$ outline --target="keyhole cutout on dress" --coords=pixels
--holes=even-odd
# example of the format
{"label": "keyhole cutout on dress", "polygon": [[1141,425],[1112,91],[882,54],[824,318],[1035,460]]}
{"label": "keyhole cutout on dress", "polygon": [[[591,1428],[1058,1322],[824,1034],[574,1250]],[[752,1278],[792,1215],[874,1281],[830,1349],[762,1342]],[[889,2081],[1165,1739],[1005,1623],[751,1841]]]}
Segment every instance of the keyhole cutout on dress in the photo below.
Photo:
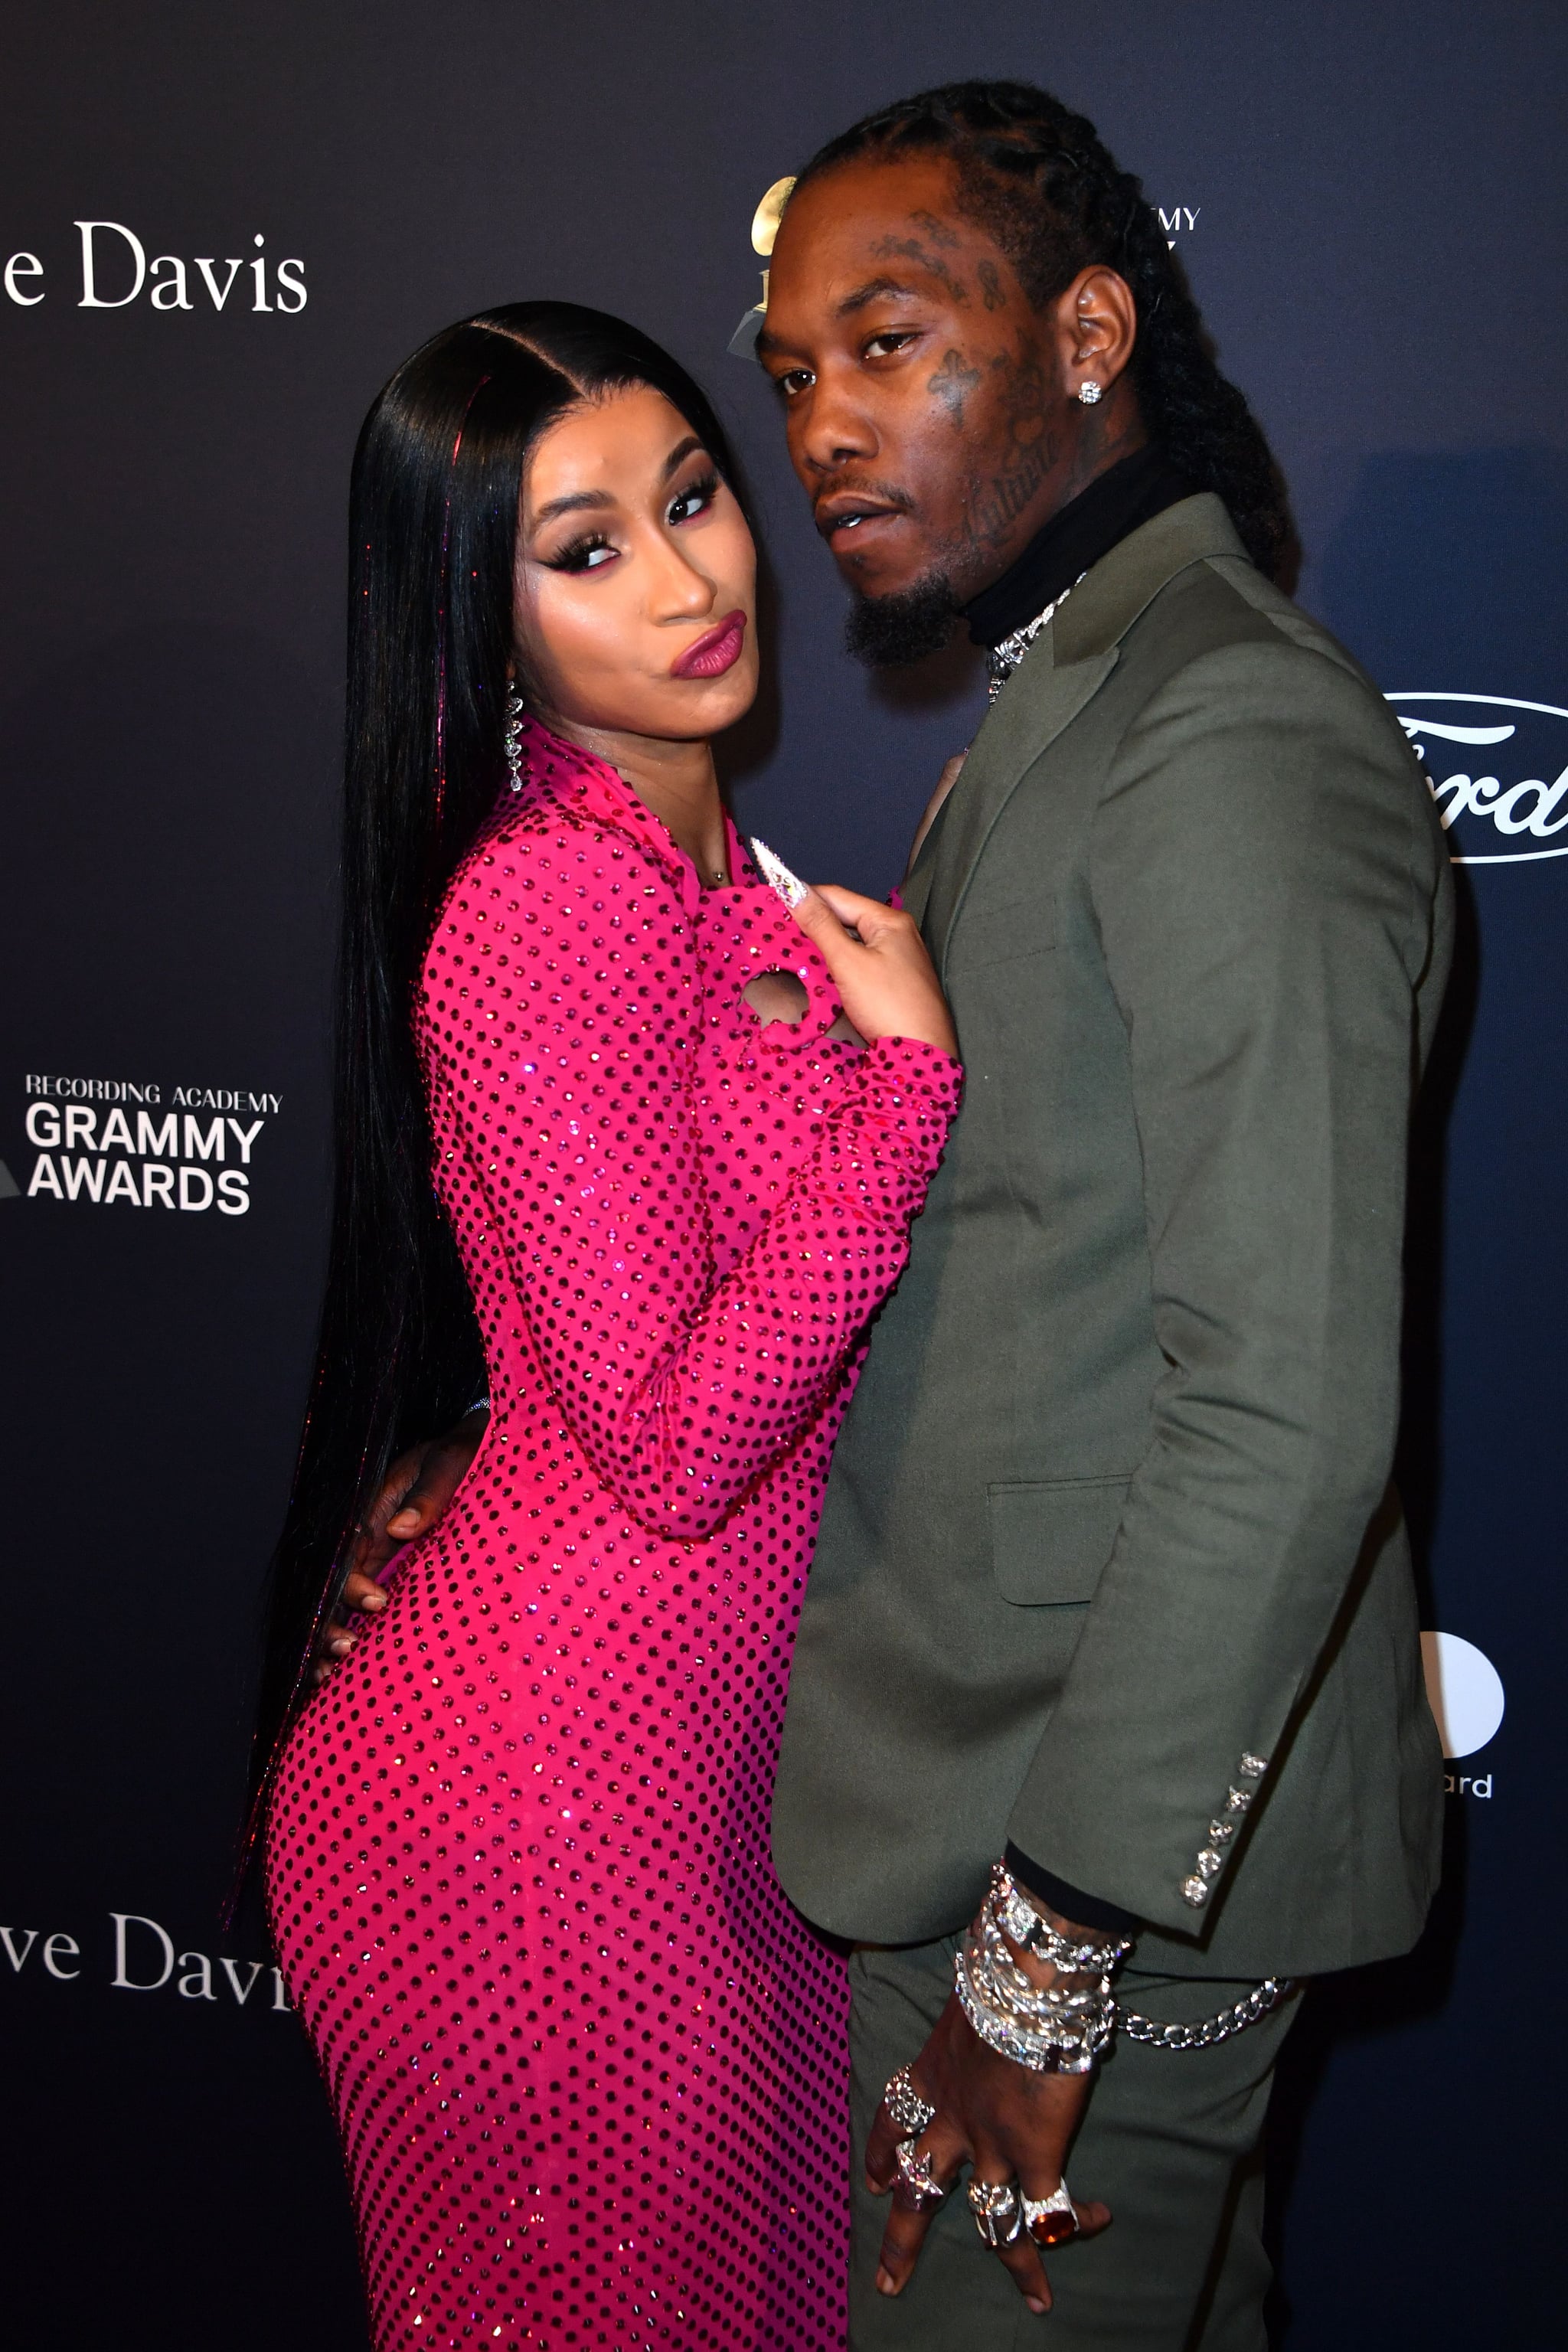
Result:
{"label": "keyhole cutout on dress", "polygon": [[805,1017],[809,1003],[806,989],[796,975],[773,968],[755,975],[742,989],[741,993],[763,1027],[778,1020],[795,1025]]}

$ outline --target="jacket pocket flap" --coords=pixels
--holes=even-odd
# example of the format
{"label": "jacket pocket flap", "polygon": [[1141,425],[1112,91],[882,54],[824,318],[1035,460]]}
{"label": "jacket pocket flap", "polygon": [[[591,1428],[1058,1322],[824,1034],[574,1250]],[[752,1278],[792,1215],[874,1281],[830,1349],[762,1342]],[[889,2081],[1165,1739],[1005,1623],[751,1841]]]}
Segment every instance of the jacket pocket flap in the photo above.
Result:
{"label": "jacket pocket flap", "polygon": [[1056,945],[1055,902],[1049,894],[1039,894],[981,908],[964,908],[955,923],[946,960],[951,970],[968,970],[1054,950]]}
{"label": "jacket pocket flap", "polygon": [[1131,1483],[1130,1475],[990,1485],[988,1503],[994,1580],[1003,1598],[1020,1606],[1086,1602],[1091,1599],[1111,1551]]}

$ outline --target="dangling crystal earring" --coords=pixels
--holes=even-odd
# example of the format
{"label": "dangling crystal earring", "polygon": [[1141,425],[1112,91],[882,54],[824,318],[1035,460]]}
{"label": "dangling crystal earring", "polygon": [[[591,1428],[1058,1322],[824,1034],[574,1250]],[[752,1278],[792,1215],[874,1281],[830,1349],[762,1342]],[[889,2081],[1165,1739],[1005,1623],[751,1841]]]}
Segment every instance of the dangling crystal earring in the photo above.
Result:
{"label": "dangling crystal earring", "polygon": [[1102,388],[1100,383],[1092,380],[1086,380],[1079,388],[1077,397],[1081,404],[1089,406],[1096,404],[1102,398]]}
{"label": "dangling crystal earring", "polygon": [[509,683],[506,708],[507,724],[504,736],[504,751],[510,789],[514,793],[521,791],[523,782],[521,764],[521,741],[525,706],[514,682]]}

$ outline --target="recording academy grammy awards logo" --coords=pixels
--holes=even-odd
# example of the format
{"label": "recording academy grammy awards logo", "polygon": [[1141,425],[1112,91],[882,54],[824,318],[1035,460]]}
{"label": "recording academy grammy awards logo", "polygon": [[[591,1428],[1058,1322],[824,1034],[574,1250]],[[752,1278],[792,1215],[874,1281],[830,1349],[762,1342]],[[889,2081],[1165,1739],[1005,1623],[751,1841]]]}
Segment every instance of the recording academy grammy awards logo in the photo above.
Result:
{"label": "recording academy grammy awards logo", "polygon": [[27,1073],[23,1079],[22,1137],[26,1156],[13,1167],[0,1160],[0,1202],[16,1199],[79,1208],[163,1211],[184,1216],[244,1217],[253,1205],[253,1184],[265,1160],[267,1133],[282,1108],[279,1094],[249,1088]]}
{"label": "recording academy grammy awards logo", "polygon": [[1568,856],[1568,709],[1510,698],[1464,693],[1407,690],[1387,696],[1427,778],[1449,840],[1452,862],[1472,866],[1514,865]]}

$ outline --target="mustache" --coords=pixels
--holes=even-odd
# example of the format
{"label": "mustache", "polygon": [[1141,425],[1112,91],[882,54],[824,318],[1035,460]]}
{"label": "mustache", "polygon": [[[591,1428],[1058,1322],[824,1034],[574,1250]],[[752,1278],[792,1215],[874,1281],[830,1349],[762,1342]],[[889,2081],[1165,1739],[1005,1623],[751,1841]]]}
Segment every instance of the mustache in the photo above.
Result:
{"label": "mustache", "polygon": [[813,495],[813,515],[819,515],[823,506],[831,500],[857,497],[906,515],[915,513],[915,500],[900,487],[875,478],[858,477],[845,473],[823,479]]}

